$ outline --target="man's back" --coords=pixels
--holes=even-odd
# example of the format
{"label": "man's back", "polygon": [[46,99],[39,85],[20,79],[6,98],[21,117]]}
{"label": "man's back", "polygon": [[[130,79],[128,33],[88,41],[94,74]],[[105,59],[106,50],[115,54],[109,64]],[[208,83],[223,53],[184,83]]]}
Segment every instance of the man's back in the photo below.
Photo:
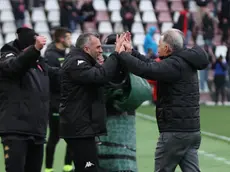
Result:
{"label": "man's back", "polygon": [[[179,132],[184,131],[192,132],[200,130],[199,100],[200,96],[199,91],[199,82],[196,68],[193,64],[193,54],[191,57],[192,60],[189,62],[184,59],[185,56],[186,60],[189,54],[185,53],[182,51],[177,54],[173,55],[175,59],[177,59],[180,65],[180,79],[171,82],[159,81],[158,84],[158,101],[156,110],[156,114],[158,122],[159,130],[160,132],[173,131],[177,131]],[[198,52],[197,56],[199,56],[199,49]]]}
{"label": "man's back", "polygon": [[184,48],[184,37],[182,32],[176,29],[170,29],[162,34],[159,42],[158,53],[163,60],[156,62],[149,59],[139,54],[132,50],[132,54],[128,53],[130,50],[130,43],[125,43],[124,46],[128,51],[127,52],[124,48],[119,57],[123,64],[134,74],[150,80],[157,80],[158,84],[158,97],[156,113],[160,134],[155,153],[155,172],[170,172],[175,171],[178,164],[183,172],[199,172],[198,150],[201,142],[199,108],[199,91],[197,70],[205,69],[209,63],[207,53],[199,47],[196,46],[190,49]]}

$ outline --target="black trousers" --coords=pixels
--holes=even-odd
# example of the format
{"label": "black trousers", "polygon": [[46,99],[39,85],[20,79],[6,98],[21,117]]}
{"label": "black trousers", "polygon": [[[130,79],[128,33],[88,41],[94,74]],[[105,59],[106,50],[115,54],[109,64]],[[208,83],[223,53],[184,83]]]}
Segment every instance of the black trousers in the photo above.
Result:
{"label": "black trousers", "polygon": [[43,144],[37,144],[32,140],[4,140],[3,143],[4,152],[5,164],[5,171],[8,172],[41,172],[43,159]]}
{"label": "black trousers", "polygon": [[72,151],[73,153],[73,159],[75,168],[75,172],[99,172],[99,164],[98,159],[96,142],[94,137],[90,137],[92,138],[83,138],[65,139],[65,140],[68,145]]}
{"label": "black trousers", "polygon": [[[52,168],[53,166],[54,157],[55,151],[56,146],[59,141],[59,116],[54,116],[50,114],[49,123],[49,130],[50,128],[49,136],[46,148],[46,156],[45,160],[46,168]],[[69,146],[67,145],[65,157],[65,165],[72,165],[72,154]]]}
{"label": "black trousers", "polygon": [[221,100],[223,104],[225,100],[225,75],[216,75],[215,77],[214,75],[214,80],[216,92],[215,99],[216,97],[215,102],[218,103],[219,99],[219,95],[221,95]]}

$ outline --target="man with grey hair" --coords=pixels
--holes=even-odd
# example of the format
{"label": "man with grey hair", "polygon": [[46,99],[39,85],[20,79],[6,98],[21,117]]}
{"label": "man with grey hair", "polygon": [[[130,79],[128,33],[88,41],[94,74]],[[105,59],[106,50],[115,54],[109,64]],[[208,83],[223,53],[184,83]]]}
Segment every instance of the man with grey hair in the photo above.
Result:
{"label": "man with grey hair", "polygon": [[[105,121],[106,111],[103,86],[111,80],[116,73],[117,61],[117,52],[113,52],[103,65],[98,65],[97,60],[102,54],[101,43],[97,35],[90,33],[85,34],[81,34],[77,40],[76,46],[71,49],[63,64],[61,74],[61,92],[60,115],[60,136],[64,138],[73,153],[73,159],[76,171],[83,172],[98,172],[98,161],[95,137],[106,134],[106,125]],[[116,46],[117,51],[120,46],[119,42]]]}
{"label": "man with grey hair", "polygon": [[[162,34],[159,43],[158,51],[159,55],[162,60],[160,62],[156,62],[140,54],[136,51],[131,49],[131,45],[128,39],[126,38],[119,51],[119,60],[125,65],[129,71],[141,77],[151,80],[157,80],[157,89],[158,99],[156,105],[156,116],[160,134],[155,153],[155,172],[174,172],[178,164],[184,172],[199,172],[198,151],[201,141],[200,129],[199,86],[197,71],[206,68],[209,62],[206,52],[198,46],[196,46],[191,49],[184,47],[184,38],[181,31],[174,29],[170,29]],[[127,37],[127,34],[122,34],[121,37]]]}

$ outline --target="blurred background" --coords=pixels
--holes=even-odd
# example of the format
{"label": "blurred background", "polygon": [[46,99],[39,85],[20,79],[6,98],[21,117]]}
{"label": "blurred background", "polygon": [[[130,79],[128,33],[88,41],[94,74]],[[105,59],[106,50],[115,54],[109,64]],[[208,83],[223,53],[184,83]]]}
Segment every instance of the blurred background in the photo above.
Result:
{"label": "blurred background", "polygon": [[[207,52],[209,56],[210,64],[205,70],[199,71],[201,114],[201,124],[203,136],[203,140],[200,152],[201,167],[202,171],[215,172],[218,170],[222,172],[229,172],[230,166],[230,112],[229,106],[230,98],[230,43],[229,39],[230,29],[230,0],[0,0],[0,47],[16,38],[15,33],[18,27],[27,27],[34,28],[37,33],[46,37],[48,41],[47,45],[52,42],[52,34],[54,27],[61,26],[69,28],[72,32],[72,42],[75,43],[80,33],[85,32],[98,32],[101,36],[102,42],[110,33],[120,33],[124,31],[131,31],[133,44],[136,49],[150,58],[155,58],[157,55],[157,46],[161,33],[172,27],[179,29],[184,33],[186,46],[189,47],[196,45],[202,46]],[[144,172],[153,171],[153,166],[154,150],[158,134],[158,130],[155,122],[154,107],[151,102],[147,102],[138,110],[137,119],[137,133],[138,159],[139,171]],[[56,168],[61,170],[64,153],[64,142],[60,142],[55,161]],[[3,161],[0,148],[0,171],[4,171]],[[220,74],[224,76],[221,81],[215,79],[216,74]],[[222,89],[216,90],[217,85]],[[41,51],[44,53],[46,47]],[[221,70],[218,66],[222,66]]]}
{"label": "blurred background", "polygon": [[[210,64],[208,68],[199,72],[201,96],[201,103],[212,105],[217,101],[222,104],[228,105],[230,98],[229,69],[224,73],[226,81],[224,94],[220,91],[218,100],[216,100],[215,89],[215,84],[214,80],[216,71],[214,63],[220,58],[222,63],[229,67],[230,46],[229,41],[230,15],[230,0],[0,0],[0,48],[5,43],[15,39],[15,32],[17,28],[22,26],[34,28],[36,32],[47,37],[49,44],[52,40],[52,30],[57,26],[61,26],[69,28],[72,32],[72,42],[75,43],[77,38],[81,32],[96,32],[100,33],[102,42],[109,33],[120,33],[128,30],[132,32],[133,44],[140,52],[149,56],[157,55],[157,44],[160,37],[160,33],[172,27],[180,29],[185,34],[186,44],[189,48],[197,44],[204,47],[208,53],[210,58]],[[152,45],[145,40],[149,35],[152,39]],[[42,52],[44,53],[46,46]]]}

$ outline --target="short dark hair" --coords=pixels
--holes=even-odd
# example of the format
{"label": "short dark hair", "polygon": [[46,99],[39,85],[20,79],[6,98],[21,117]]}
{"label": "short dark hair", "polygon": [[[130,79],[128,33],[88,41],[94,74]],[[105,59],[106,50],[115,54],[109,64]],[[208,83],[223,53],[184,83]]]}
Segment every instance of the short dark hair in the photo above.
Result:
{"label": "short dark hair", "polygon": [[89,41],[92,36],[97,38],[101,38],[100,37],[97,33],[84,33],[80,35],[77,40],[75,46],[81,49],[83,48],[85,44],[89,42]]}
{"label": "short dark hair", "polygon": [[60,38],[65,37],[67,33],[71,33],[71,31],[64,27],[57,27],[59,28],[55,28],[53,36],[54,42],[59,42],[60,40]]}
{"label": "short dark hair", "polygon": [[106,44],[110,45],[111,44],[115,44],[116,40],[116,34],[111,34],[107,36],[104,42]]}

